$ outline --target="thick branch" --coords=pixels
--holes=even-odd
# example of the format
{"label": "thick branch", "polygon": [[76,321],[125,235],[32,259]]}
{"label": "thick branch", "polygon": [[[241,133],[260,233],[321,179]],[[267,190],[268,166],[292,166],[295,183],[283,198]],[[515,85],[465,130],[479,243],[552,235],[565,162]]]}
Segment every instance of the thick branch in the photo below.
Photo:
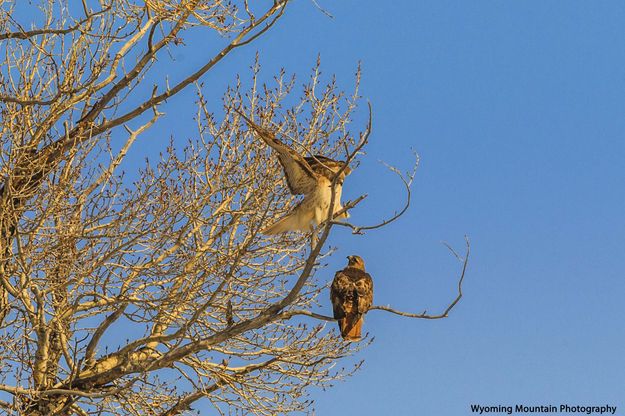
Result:
{"label": "thick branch", "polygon": [[109,11],[113,5],[109,5],[100,11],[90,14],[85,18],[74,25],[64,29],[53,29],[49,28],[39,29],[35,29],[28,31],[21,30],[14,32],[0,33],[0,40],[13,39],[18,39],[22,40],[41,35],[65,35],[77,30],[79,28],[84,24],[90,22],[90,20]]}
{"label": "thick branch", "polygon": [[[93,136],[101,133],[137,117],[149,108],[162,102],[179,92],[196,81],[231,52],[238,47],[245,45],[269,29],[284,13],[287,1],[276,1],[273,7],[266,12],[261,18],[253,22],[247,27],[229,44],[203,66],[195,72],[171,88],[159,95],[154,96],[129,112],[119,117],[101,124],[93,129]],[[258,33],[251,36],[250,39],[244,40],[244,38],[263,23],[278,11],[274,19],[270,22]]]}

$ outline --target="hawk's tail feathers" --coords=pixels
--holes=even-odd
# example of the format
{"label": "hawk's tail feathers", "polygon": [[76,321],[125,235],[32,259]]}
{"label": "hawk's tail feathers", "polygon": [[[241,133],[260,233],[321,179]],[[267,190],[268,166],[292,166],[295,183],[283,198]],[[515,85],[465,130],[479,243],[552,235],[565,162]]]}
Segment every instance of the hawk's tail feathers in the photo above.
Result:
{"label": "hawk's tail feathers", "polygon": [[362,326],[364,321],[364,315],[358,314],[348,314],[343,318],[338,320],[339,326],[343,339],[350,341],[359,341],[361,337]]}
{"label": "hawk's tail feathers", "polygon": [[273,235],[278,234],[289,231],[298,231],[309,232],[311,228],[310,225],[310,220],[306,220],[303,216],[296,212],[294,212],[284,217],[275,223],[261,230],[261,233],[268,235]]}

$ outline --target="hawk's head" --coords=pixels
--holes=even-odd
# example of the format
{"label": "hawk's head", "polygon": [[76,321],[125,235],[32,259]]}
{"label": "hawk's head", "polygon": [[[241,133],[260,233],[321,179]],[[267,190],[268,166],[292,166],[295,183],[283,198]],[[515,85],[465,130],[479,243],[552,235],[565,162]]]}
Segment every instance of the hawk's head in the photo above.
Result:
{"label": "hawk's head", "polygon": [[351,256],[347,256],[348,262],[348,267],[352,267],[364,270],[365,266],[364,261],[360,256],[356,255],[349,255]]}

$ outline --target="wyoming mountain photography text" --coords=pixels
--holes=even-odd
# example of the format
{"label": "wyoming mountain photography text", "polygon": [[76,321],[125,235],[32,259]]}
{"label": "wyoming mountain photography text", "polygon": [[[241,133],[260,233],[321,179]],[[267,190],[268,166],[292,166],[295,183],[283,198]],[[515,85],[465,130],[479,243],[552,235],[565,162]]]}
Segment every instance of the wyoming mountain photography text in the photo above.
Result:
{"label": "wyoming mountain photography text", "polygon": [[506,414],[510,415],[515,414],[545,414],[549,413],[570,414],[603,415],[616,415],[617,406],[608,404],[598,405],[574,405],[570,404],[548,405],[526,405],[522,404],[510,405],[490,405],[470,404],[471,413],[478,414]]}

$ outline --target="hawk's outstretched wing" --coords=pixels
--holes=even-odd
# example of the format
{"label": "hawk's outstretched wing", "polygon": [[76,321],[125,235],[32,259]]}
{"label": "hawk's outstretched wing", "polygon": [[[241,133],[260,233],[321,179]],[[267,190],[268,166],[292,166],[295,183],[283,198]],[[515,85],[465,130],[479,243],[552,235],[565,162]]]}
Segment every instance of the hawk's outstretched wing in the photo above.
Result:
{"label": "hawk's outstretched wing", "polygon": [[235,110],[254,130],[263,141],[277,152],[279,161],[282,166],[291,193],[295,195],[312,193],[318,185],[319,174],[310,165],[307,158],[302,157],[299,153],[289,147],[275,137],[275,134],[259,126],[237,109]]}
{"label": "hawk's outstretched wing", "polygon": [[[328,180],[332,181],[335,175],[345,166],[345,162],[341,161],[337,161],[327,157],[320,155],[315,155],[313,156],[309,156],[304,158],[314,172],[320,175],[325,176]],[[345,167],[342,172],[341,179],[348,175],[351,171],[350,167]]]}
{"label": "hawk's outstretched wing", "polygon": [[[277,234],[289,231],[298,231],[309,232],[314,226],[322,223],[327,217],[332,198],[336,198],[334,205],[334,214],[342,210],[340,199],[342,191],[343,180],[351,171],[344,161],[337,161],[321,155],[306,157],[276,138],[276,134],[256,124],[246,116],[238,109],[234,109],[266,144],[276,151],[280,163],[283,169],[289,189],[293,195],[305,194],[304,199],[284,217],[260,231],[265,234]],[[348,213],[344,212],[339,217],[348,217]],[[331,187],[334,178],[336,178],[336,183]]]}

